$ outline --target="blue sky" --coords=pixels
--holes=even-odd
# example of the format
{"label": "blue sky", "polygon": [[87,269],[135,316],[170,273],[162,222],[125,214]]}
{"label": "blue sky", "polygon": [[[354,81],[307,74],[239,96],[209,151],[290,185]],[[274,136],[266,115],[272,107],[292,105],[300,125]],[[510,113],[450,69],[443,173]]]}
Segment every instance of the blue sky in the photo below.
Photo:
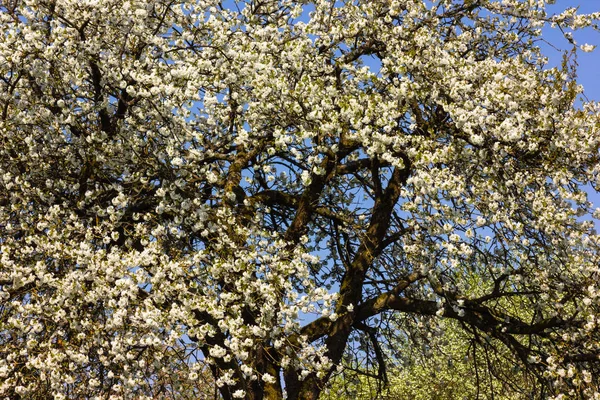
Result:
{"label": "blue sky", "polygon": [[[596,45],[597,47],[593,52],[589,53],[580,52],[577,59],[578,67],[578,82],[583,85],[585,95],[589,100],[600,102],[600,32],[589,28],[578,32],[575,32],[573,36],[578,45],[586,44]],[[555,5],[549,7],[549,11],[558,12],[571,7],[579,7],[579,13],[587,13],[600,12],[600,0],[557,0]],[[546,28],[543,32],[545,39],[560,49],[568,49],[570,45],[558,29]],[[560,63],[561,57],[561,53],[549,46],[544,49],[547,57],[549,57],[551,64],[555,64]],[[594,191],[590,187],[589,198],[596,208],[600,206],[600,193]]]}
{"label": "blue sky", "polygon": [[[591,100],[600,101],[600,32],[590,29],[585,30],[574,33],[574,38],[579,45],[588,43],[598,47],[591,53],[586,53],[580,52],[577,61],[579,65],[578,72],[578,80],[584,87],[586,96]],[[571,7],[579,7],[579,13],[587,13],[600,12],[600,0],[557,0],[555,5],[547,7],[550,12],[559,12]],[[558,29],[546,28],[543,32],[545,38],[555,46],[561,49],[569,49],[569,44]],[[545,50],[552,64],[559,63],[561,59],[561,53],[557,50],[553,50],[549,45]]]}

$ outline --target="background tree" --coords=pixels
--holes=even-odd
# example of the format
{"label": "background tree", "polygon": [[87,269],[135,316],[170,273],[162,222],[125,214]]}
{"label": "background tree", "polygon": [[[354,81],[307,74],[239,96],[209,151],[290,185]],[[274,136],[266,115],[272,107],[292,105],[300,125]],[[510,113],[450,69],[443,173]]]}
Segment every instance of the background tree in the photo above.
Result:
{"label": "background tree", "polygon": [[[595,215],[585,193],[598,185],[599,105],[586,102],[574,108],[581,91],[574,79],[575,46],[560,68],[548,68],[538,46],[541,27],[550,22],[566,32],[591,25],[600,15],[580,16],[573,9],[552,17],[545,13],[543,0],[463,1],[443,0],[305,1],[25,0],[0,8],[0,346],[0,395],[11,398],[198,398],[213,387],[202,375],[209,368],[222,398],[317,399],[343,360],[385,380],[387,364],[411,365],[444,346],[427,344],[433,334],[488,352],[486,372],[540,398],[599,397],[599,237],[593,230]],[[508,363],[527,371],[526,378],[505,374]]]}
{"label": "background tree", "polygon": [[[387,370],[385,376],[381,376],[380,370],[369,361],[369,357],[375,358],[373,347],[368,338],[363,336],[356,339],[360,344],[357,350],[361,357],[345,357],[345,367],[333,375],[331,385],[320,398],[325,399],[361,399],[417,400],[492,399],[502,400],[533,399],[544,397],[535,373],[515,362],[509,350],[498,340],[484,333],[464,330],[459,321],[451,319],[444,319],[440,321],[421,320],[421,331],[419,335],[396,335],[384,350],[387,354]],[[518,310],[510,310],[518,315]]]}

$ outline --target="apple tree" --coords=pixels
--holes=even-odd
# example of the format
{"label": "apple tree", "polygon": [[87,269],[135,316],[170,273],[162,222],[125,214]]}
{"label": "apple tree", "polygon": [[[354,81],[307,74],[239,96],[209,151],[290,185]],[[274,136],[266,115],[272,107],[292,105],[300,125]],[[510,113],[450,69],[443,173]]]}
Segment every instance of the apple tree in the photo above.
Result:
{"label": "apple tree", "polygon": [[[599,185],[600,106],[583,98],[574,67],[577,54],[594,46],[575,42],[572,30],[595,29],[599,15],[579,15],[574,8],[553,16],[543,0],[11,0],[0,5],[0,396],[17,399],[116,399],[205,398],[217,392],[224,399],[317,399],[333,376],[351,367],[385,381],[390,365],[410,365],[440,347],[427,345],[432,336],[461,340],[491,353],[485,372],[503,374],[508,363],[528,373],[514,382],[544,398],[599,398],[600,356],[600,236],[593,230],[598,216],[587,196]],[[567,50],[561,67],[551,67],[540,49],[546,24],[564,33]]]}

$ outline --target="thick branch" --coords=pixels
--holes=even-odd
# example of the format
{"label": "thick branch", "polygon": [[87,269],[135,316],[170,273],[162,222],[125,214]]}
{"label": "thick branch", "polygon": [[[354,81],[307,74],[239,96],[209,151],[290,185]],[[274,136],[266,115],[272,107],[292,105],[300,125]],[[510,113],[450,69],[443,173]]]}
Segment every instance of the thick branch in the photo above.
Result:
{"label": "thick branch", "polygon": [[[491,309],[487,307],[466,301],[465,306],[461,308],[462,312],[457,311],[450,305],[443,306],[443,317],[462,321],[487,332],[499,330],[506,334],[519,335],[536,335],[545,336],[545,331],[554,328],[561,328],[580,325],[580,321],[571,321],[553,317],[531,324],[526,323],[519,319]],[[400,297],[392,292],[388,292],[367,301],[358,308],[356,320],[364,320],[385,311],[391,310],[432,316],[437,315],[439,308],[435,301],[423,300]]]}
{"label": "thick branch", "polygon": [[[361,322],[365,320],[369,317],[385,310],[387,310],[387,303],[393,296],[397,296],[414,282],[422,278],[422,276],[417,273],[413,273],[405,279],[399,281],[393,290],[376,298],[382,306],[378,306],[377,311],[370,315],[361,310],[369,309],[369,310],[373,309],[373,299],[360,306],[356,309],[355,322]],[[328,317],[323,317],[314,321],[302,328],[301,334],[307,336],[308,340],[312,342],[326,335],[333,323]]]}
{"label": "thick branch", "polygon": [[[278,205],[289,208],[297,209],[302,198],[299,196],[275,190],[264,190],[248,198],[247,201],[248,205],[253,205],[257,203],[261,203],[269,206]],[[313,208],[313,213],[342,225],[347,224],[351,224],[355,221],[350,218],[346,218],[342,215],[323,206],[318,206]]]}

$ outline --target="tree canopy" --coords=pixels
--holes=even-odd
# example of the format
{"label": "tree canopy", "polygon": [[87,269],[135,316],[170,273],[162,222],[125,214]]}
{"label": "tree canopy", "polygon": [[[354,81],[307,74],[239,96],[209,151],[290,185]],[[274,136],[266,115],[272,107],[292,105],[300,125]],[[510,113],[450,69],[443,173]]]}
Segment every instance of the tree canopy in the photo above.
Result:
{"label": "tree canopy", "polygon": [[[440,400],[451,382],[463,382],[459,392],[468,398],[502,393],[507,398],[600,398],[600,238],[593,228],[599,215],[587,197],[599,185],[600,106],[584,99],[576,80],[575,57],[593,46],[574,42],[573,29],[595,28],[600,15],[579,15],[574,8],[554,16],[545,11],[545,0],[230,0],[25,0],[4,2],[0,14],[0,396],[16,399],[196,399],[218,394],[224,399],[316,399],[351,375],[377,383],[366,396],[374,397],[388,381],[413,398],[427,398],[425,367],[438,364]],[[567,48],[561,67],[550,67],[540,49],[542,28],[550,24],[564,33]]]}

